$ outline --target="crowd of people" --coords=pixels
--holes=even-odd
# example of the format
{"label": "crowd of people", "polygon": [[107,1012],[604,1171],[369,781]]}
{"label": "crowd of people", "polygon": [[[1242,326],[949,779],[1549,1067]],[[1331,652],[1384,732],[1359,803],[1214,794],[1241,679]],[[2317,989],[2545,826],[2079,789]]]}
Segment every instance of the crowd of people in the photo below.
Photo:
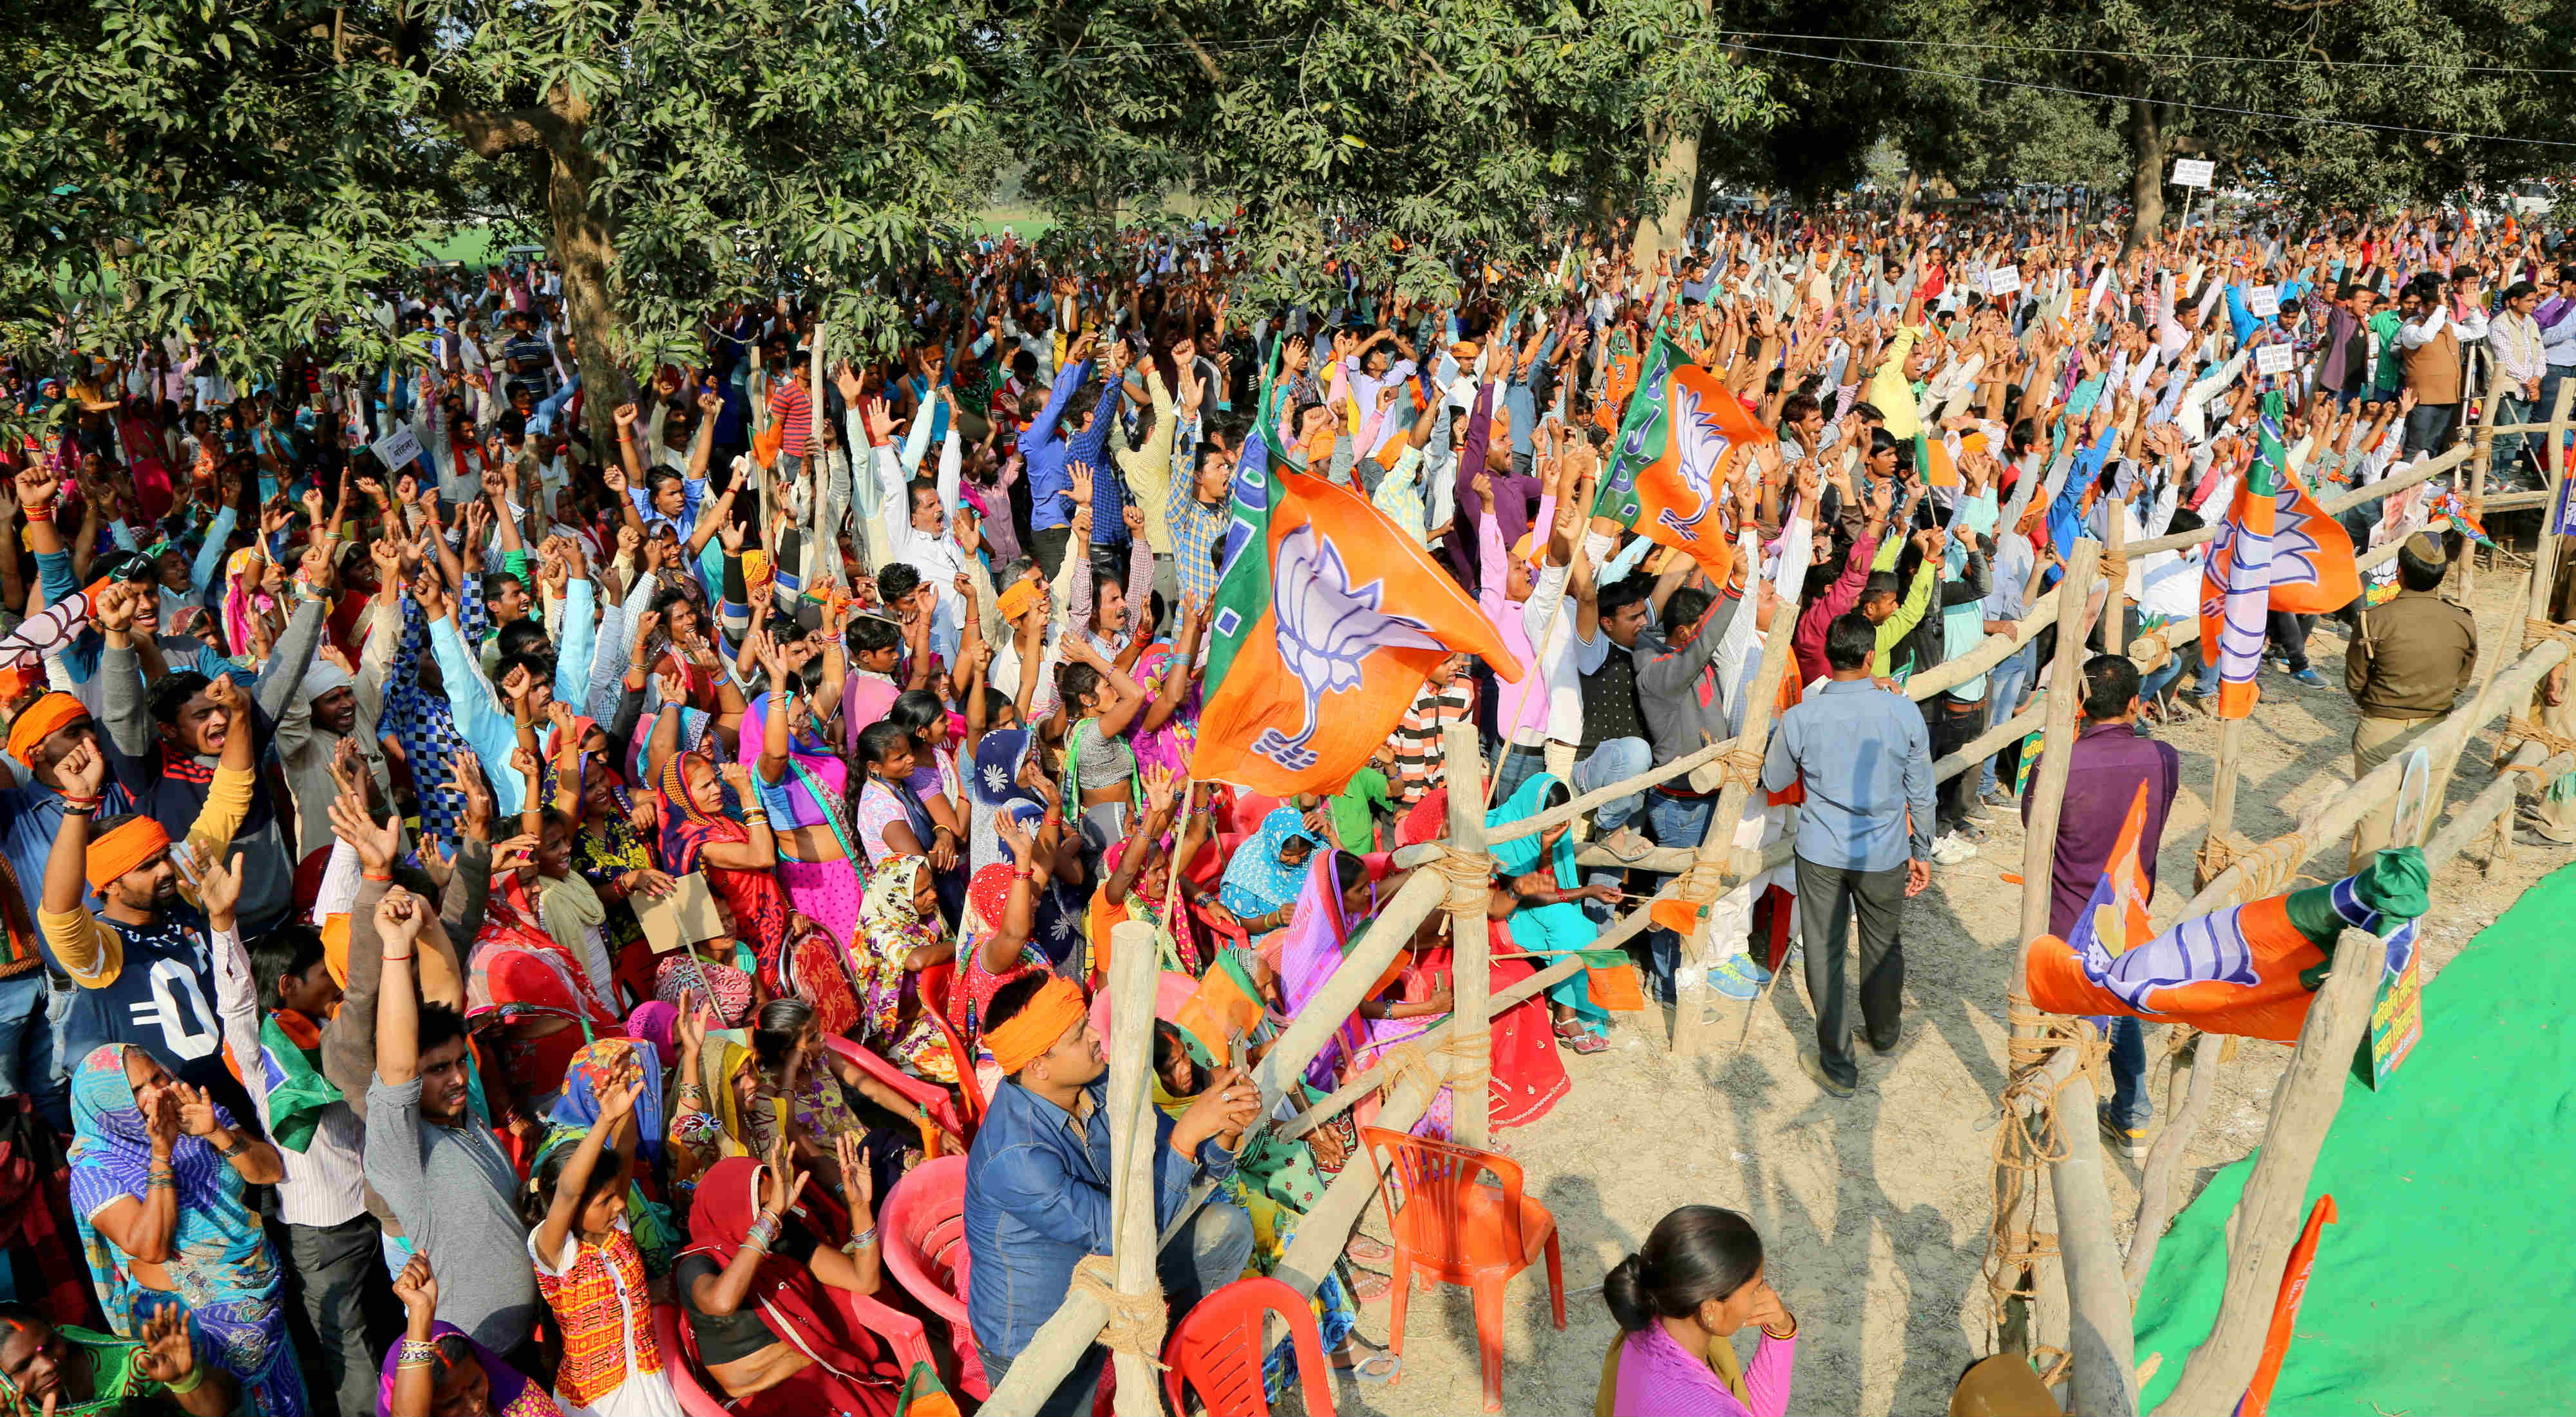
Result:
{"label": "crowd of people", "polygon": [[[1358,1157],[1373,1100],[1290,1142],[1272,1131],[1450,1014],[1451,916],[1439,911],[1273,1111],[1246,1069],[1315,996],[1399,885],[1396,848],[1443,836],[1454,788],[1498,827],[1624,783],[1579,819],[1496,847],[1487,911],[1497,989],[1566,954],[1670,879],[1644,868],[1655,849],[1796,839],[1796,862],[1720,898],[1703,957],[1658,927],[1638,963],[1655,999],[1752,998],[1796,946],[1820,1026],[1808,1069],[1836,1097],[1856,1088],[1844,954],[1857,918],[1861,1033],[1882,1053],[1900,1040],[1903,900],[1977,853],[2027,775],[2018,744],[1940,783],[1931,766],[2029,701],[2048,640],[1916,702],[1907,681],[2010,630],[2113,517],[2132,544],[2220,516],[2256,454],[2257,394],[2285,391],[2289,468],[2312,488],[2367,485],[2449,445],[2489,389],[2520,419],[2576,367],[2576,243],[2420,214],[2185,231],[2138,250],[2062,221],[1825,210],[1705,219],[1678,249],[1635,260],[1622,230],[1574,235],[1534,270],[1470,263],[1445,304],[1347,281],[1337,308],[1245,309],[1224,228],[1136,234],[1068,263],[1005,238],[885,285],[915,322],[898,356],[827,362],[795,300],[712,311],[702,361],[585,388],[556,274],[542,263],[423,270],[371,315],[428,355],[377,369],[342,367],[330,332],[250,378],[191,335],[6,371],[31,435],[9,451],[0,678],[10,784],[0,792],[0,1120],[40,1164],[0,1264],[0,1387],[13,1411],[68,1415],[160,1396],[191,1412],[675,1414],[694,1387],[736,1413],[888,1413],[921,1384],[867,1322],[874,1303],[939,1320],[899,1282],[876,1216],[928,1159],[963,1153],[964,1363],[937,1377],[973,1393],[1001,1380],[1112,1232],[1104,1040],[1091,1010],[1118,923],[1154,925],[1170,1004],[1153,1040],[1162,1285],[1175,1313],[1239,1276],[1269,1272],[1329,1181]],[[1526,668],[1515,681],[1453,653],[1349,781],[1286,801],[1190,777],[1236,457],[1255,438],[1365,498],[1458,578]],[[1604,1412],[1780,1413],[1797,1333],[1742,1216],[1688,1207],[1611,1274]],[[1706,489],[1727,544],[1715,567],[1596,512],[1642,366],[1667,338],[1771,429]],[[2348,609],[2351,686],[2382,758],[2466,684],[2440,517],[2423,500],[2348,514],[2357,545],[2412,535],[2391,584]],[[2089,662],[2055,900],[2079,910],[2139,780],[2174,790],[2176,755],[2148,735],[2218,690],[2188,657],[2148,674],[2116,654]],[[1581,971],[1491,1023],[1490,1125],[1535,1122],[1614,1027]],[[1739,732],[1771,633],[1795,654],[1744,820],[1719,824],[1711,775],[1638,780]],[[1388,1287],[1386,1247],[1356,1234],[1312,1298],[1329,1363],[1382,1374],[1356,1319]],[[2199,547],[2127,564],[2128,638],[2199,612]],[[2129,1144],[2149,1125],[2132,1020],[2103,1126]],[[2267,627],[2283,683],[2320,690],[2300,616]],[[1443,736],[1465,723],[1492,770],[1453,785]],[[1096,1347],[1045,1408],[1085,1411],[1106,1364]],[[2488,487],[2535,477],[2540,448],[2502,437]],[[2568,791],[2530,829],[2576,843]],[[1767,1335],[1748,1366],[1725,1339],[1748,1325]],[[1414,1129],[1448,1135],[1447,1088]]]}

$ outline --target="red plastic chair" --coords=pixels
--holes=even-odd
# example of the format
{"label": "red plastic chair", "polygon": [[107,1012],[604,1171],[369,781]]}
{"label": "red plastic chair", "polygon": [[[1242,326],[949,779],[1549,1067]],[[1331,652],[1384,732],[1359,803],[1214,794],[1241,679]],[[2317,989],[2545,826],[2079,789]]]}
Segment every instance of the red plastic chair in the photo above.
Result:
{"label": "red plastic chair", "polygon": [[990,1395],[966,1307],[971,1261],[963,1227],[966,1157],[950,1156],[926,1161],[906,1174],[880,1203],[876,1217],[883,1262],[908,1294],[948,1324],[960,1391],[979,1403]]}
{"label": "red plastic chair", "polygon": [[[1416,1268],[1425,1279],[1467,1286],[1472,1291],[1486,1412],[1500,1412],[1503,1298],[1508,1281],[1544,1253],[1554,1327],[1565,1328],[1564,1292],[1558,1235],[1551,1212],[1524,1195],[1522,1168],[1508,1158],[1372,1126],[1359,1129],[1374,1165],[1394,1168],[1381,1192],[1394,1245],[1389,1351],[1401,1357],[1407,1306]],[[1485,1172],[1493,1173],[1500,1187],[1478,1183]]]}
{"label": "red plastic chair", "polygon": [[959,1113],[964,1123],[959,1133],[970,1145],[987,1105],[973,1068],[973,1052],[951,1023],[947,1011],[955,981],[955,963],[943,962],[924,969],[919,975],[919,993],[924,1006],[947,1043],[958,1072]]}
{"label": "red plastic chair", "polygon": [[838,1036],[827,1036],[826,1043],[834,1054],[905,1097],[926,1108],[931,1116],[918,1122],[926,1157],[937,1158],[946,1150],[946,1134],[940,1129],[943,1125],[961,1137],[971,1137],[955,1099],[946,1087],[912,1076],[865,1047]]}
{"label": "red plastic chair", "polygon": [[1164,1349],[1166,1399],[1172,1413],[1185,1413],[1184,1386],[1195,1389],[1208,1417],[1268,1417],[1270,1410],[1263,1385],[1264,1321],[1274,1312],[1287,1323],[1308,1417],[1335,1417],[1333,1392],[1316,1319],[1307,1301],[1288,1285],[1267,1276],[1239,1279],[1207,1296],[1188,1312]]}

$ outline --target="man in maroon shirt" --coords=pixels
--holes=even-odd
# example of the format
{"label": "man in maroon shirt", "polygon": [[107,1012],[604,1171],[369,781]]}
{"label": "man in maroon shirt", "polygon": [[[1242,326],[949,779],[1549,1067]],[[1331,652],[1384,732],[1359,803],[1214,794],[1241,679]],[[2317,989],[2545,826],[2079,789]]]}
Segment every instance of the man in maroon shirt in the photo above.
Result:
{"label": "man in maroon shirt", "polygon": [[[2067,938],[2098,883],[2142,783],[2146,788],[2146,807],[2139,848],[2142,869],[2151,900],[2162,831],[2179,784],[2179,753],[2172,745],[2136,734],[2141,677],[2133,661],[2122,655],[2102,654],[2085,663],[2081,729],[2072,748],[2051,876],[2050,932]],[[2109,1034],[2113,1089],[2099,1119],[2106,1141],[2131,1159],[2143,1155],[2152,1105],[2143,1090],[2144,1046],[2141,1022],[2131,1016],[2093,1020]],[[2027,825],[2032,798],[2025,793],[2022,812]]]}

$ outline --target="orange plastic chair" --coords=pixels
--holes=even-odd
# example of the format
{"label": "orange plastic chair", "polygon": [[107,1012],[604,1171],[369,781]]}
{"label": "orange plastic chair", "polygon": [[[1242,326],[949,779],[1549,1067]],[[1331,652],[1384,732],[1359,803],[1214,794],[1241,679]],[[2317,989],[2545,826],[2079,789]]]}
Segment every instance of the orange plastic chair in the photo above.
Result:
{"label": "orange plastic chair", "polygon": [[955,964],[944,962],[922,970],[919,981],[920,995],[926,1011],[947,1043],[958,1073],[958,1111],[963,1123],[959,1134],[970,1144],[987,1107],[973,1065],[974,1053],[946,1015],[954,984]]}
{"label": "orange plastic chair", "polygon": [[[1417,1268],[1425,1279],[1467,1286],[1472,1292],[1486,1412],[1500,1412],[1503,1298],[1508,1281],[1544,1253],[1554,1327],[1565,1328],[1565,1299],[1558,1237],[1552,1213],[1524,1195],[1522,1167],[1508,1158],[1369,1125],[1359,1130],[1376,1166],[1394,1168],[1381,1192],[1394,1245],[1389,1351],[1401,1358],[1408,1300]],[[1480,1176],[1490,1171],[1500,1187],[1480,1184]]]}
{"label": "orange plastic chair", "polygon": [[1164,1349],[1166,1395],[1170,1411],[1185,1414],[1184,1387],[1194,1388],[1208,1417],[1269,1417],[1263,1379],[1265,1319],[1274,1313],[1287,1322],[1308,1417],[1335,1417],[1332,1389],[1315,1317],[1307,1301],[1288,1285],[1267,1276],[1239,1279],[1206,1296],[1186,1314]]}
{"label": "orange plastic chair", "polygon": [[956,1364],[958,1390],[979,1404],[990,1394],[967,1311],[970,1254],[963,1227],[966,1157],[953,1155],[923,1162],[905,1175],[880,1203],[876,1218],[883,1262],[908,1294],[947,1324]]}

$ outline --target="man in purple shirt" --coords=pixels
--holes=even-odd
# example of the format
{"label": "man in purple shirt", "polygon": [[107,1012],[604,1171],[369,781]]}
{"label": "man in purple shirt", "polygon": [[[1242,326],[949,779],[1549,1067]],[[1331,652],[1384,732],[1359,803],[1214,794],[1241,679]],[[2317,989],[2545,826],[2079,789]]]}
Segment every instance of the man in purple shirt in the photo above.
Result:
{"label": "man in purple shirt", "polygon": [[[2072,747],[2051,875],[2050,932],[2067,938],[2094,891],[2142,783],[2146,789],[2146,807],[2139,848],[2142,870],[2152,900],[2161,835],[2179,783],[2179,753],[2172,745],[2136,735],[2141,677],[2132,659],[2105,653],[2085,662],[2082,708],[2083,727]],[[2145,1127],[2153,1112],[2142,1083],[2145,1064],[2143,1032],[2138,1018],[2093,1019],[2109,1035],[2113,1094],[2101,1111],[2100,1124],[2106,1141],[2131,1159],[2145,1154]],[[2022,812],[2027,825],[2032,797],[2025,793]]]}

